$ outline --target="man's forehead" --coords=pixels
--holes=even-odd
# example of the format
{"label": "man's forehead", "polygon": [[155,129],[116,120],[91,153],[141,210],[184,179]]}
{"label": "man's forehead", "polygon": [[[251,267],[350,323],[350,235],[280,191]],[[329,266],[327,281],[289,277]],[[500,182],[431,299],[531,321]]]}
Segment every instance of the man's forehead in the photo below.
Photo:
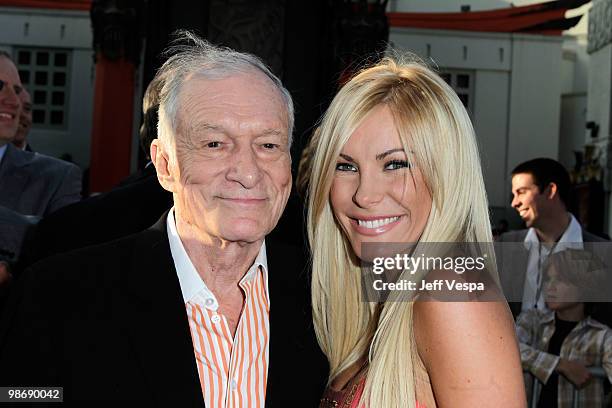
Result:
{"label": "man's forehead", "polygon": [[533,186],[535,183],[532,174],[528,173],[518,173],[512,176],[512,184],[513,188],[517,188],[528,187]]}
{"label": "man's forehead", "polygon": [[197,131],[222,131],[226,132],[252,129],[257,132],[271,134],[287,134],[287,116],[286,107],[277,89],[270,83],[262,82],[260,78],[252,74],[245,73],[218,79],[209,79],[201,77],[193,77],[184,83],[179,98],[179,110],[178,114],[180,125],[186,129]]}

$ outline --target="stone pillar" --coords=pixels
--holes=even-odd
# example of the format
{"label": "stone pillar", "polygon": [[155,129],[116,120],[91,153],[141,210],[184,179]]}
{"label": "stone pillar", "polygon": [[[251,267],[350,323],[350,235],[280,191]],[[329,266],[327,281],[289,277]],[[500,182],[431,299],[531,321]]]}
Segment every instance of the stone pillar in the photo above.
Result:
{"label": "stone pillar", "polygon": [[96,67],[95,90],[91,147],[90,192],[101,192],[109,190],[130,173],[131,153],[133,136],[133,122],[136,67],[139,60],[143,29],[141,23],[144,4],[141,0],[137,1],[121,0],[93,0],[92,5],[91,16],[94,35],[94,44]]}

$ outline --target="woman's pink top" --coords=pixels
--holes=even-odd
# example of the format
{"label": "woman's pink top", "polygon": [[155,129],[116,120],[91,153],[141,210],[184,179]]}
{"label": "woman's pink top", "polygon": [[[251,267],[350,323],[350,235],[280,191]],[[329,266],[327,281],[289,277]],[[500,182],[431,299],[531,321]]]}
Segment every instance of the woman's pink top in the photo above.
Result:
{"label": "woman's pink top", "polygon": [[[360,398],[363,393],[366,378],[365,375],[360,376],[358,375],[354,382],[352,379],[344,388],[343,390],[339,391],[334,390],[330,387],[327,388],[320,402],[319,408],[363,408],[363,405],[358,406]],[[416,408],[427,408],[423,405],[420,405],[417,400],[416,404]]]}

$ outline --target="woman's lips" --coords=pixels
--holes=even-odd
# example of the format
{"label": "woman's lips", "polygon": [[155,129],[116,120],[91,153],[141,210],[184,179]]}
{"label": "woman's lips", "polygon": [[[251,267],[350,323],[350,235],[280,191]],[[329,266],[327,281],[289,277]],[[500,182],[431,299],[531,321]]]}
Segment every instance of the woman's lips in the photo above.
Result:
{"label": "woman's lips", "polygon": [[375,236],[383,234],[392,229],[401,222],[403,216],[387,216],[383,217],[354,218],[350,218],[350,223],[354,230],[360,234],[368,236]]}

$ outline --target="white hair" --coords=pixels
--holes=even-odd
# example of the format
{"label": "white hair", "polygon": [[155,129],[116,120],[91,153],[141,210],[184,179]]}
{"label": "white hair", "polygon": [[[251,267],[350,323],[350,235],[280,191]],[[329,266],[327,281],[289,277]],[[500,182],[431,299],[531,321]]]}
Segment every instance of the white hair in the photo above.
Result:
{"label": "white hair", "polygon": [[159,95],[159,112],[158,133],[161,137],[174,135],[177,128],[177,114],[179,107],[179,98],[182,86],[187,79],[194,75],[207,79],[218,79],[227,78],[237,74],[254,73],[263,74],[280,94],[286,108],[289,145],[291,145],[294,122],[294,108],[291,96],[278,77],[274,75],[261,59],[251,54],[235,51],[229,48],[216,46],[201,38],[189,31],[180,30],[175,33],[175,39],[170,47],[165,50],[164,54],[171,55],[157,72],[154,81],[159,77],[165,79]]}

